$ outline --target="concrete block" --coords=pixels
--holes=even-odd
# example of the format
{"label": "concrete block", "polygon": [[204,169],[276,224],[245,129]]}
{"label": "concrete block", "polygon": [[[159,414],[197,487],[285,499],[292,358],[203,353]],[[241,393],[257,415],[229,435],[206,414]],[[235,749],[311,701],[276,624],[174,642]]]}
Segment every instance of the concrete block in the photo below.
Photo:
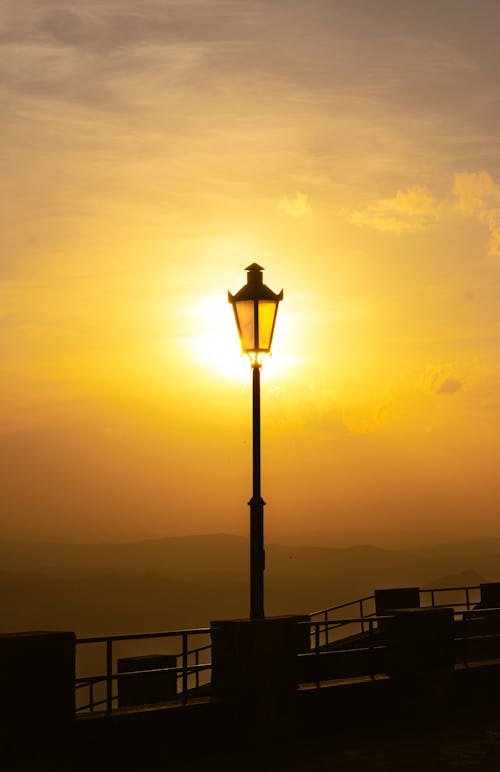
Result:
{"label": "concrete block", "polygon": [[233,700],[237,710],[243,710],[249,717],[249,721],[269,723],[284,719],[292,705],[292,696],[298,685],[298,653],[309,650],[309,627],[298,623],[310,620],[306,615],[295,616],[271,617],[260,620],[218,620],[212,622],[212,683],[214,696]]}
{"label": "concrete block", "polygon": [[494,582],[492,583],[481,583],[480,586],[481,599],[478,608],[500,608],[500,582]]}
{"label": "concrete block", "polygon": [[28,739],[34,733],[40,734],[58,732],[70,726],[74,718],[75,658],[75,634],[71,632],[36,631],[0,634],[0,734],[20,733]]}
{"label": "concrete block", "polygon": [[135,676],[118,677],[118,708],[162,703],[176,698],[177,692],[177,673],[173,671],[162,672],[160,668],[175,668],[177,664],[177,655],[151,654],[117,659],[117,672],[125,674],[137,671],[150,670],[159,670],[159,673],[139,673]]}
{"label": "concrete block", "polygon": [[392,619],[386,624],[386,638],[388,646],[388,674],[404,677],[418,677],[425,673],[453,670],[454,664],[454,614],[452,608],[413,608],[394,610]]}
{"label": "concrete block", "polygon": [[420,592],[418,587],[404,587],[402,588],[396,588],[378,589],[374,591],[376,612],[377,615],[383,615],[395,609],[399,609],[420,608]]}

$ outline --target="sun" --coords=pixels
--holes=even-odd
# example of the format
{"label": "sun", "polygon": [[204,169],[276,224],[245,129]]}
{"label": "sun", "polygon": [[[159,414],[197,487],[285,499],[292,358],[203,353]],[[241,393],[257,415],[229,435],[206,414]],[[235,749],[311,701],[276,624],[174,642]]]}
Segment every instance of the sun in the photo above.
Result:
{"label": "sun", "polygon": [[[225,297],[218,294],[201,297],[192,310],[195,316],[197,334],[193,335],[189,338],[190,350],[194,360],[200,365],[211,370],[212,374],[218,377],[234,379],[243,382],[247,382],[249,378],[250,363],[248,357],[242,354],[232,310]],[[264,367],[274,378],[282,376],[288,362],[288,357],[276,356],[265,356],[264,361]]]}
{"label": "sun", "polygon": [[249,364],[247,358],[242,356],[231,307],[222,295],[212,295],[200,298],[193,311],[197,321],[197,329],[198,333],[190,338],[191,351],[195,360],[200,364],[210,369],[212,373],[221,377],[242,380],[248,377]]}

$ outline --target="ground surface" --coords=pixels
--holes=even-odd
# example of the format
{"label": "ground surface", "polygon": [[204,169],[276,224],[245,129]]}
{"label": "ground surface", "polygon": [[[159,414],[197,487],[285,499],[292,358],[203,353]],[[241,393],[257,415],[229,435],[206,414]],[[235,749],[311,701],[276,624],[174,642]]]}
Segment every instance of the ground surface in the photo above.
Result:
{"label": "ground surface", "polygon": [[334,726],[319,729],[304,736],[274,737],[267,743],[257,738],[234,744],[232,748],[222,753],[214,748],[232,742],[230,737],[214,738],[212,749],[200,745],[196,737],[177,743],[161,738],[156,746],[136,748],[134,752],[121,753],[117,744],[104,755],[95,748],[89,756],[83,748],[73,748],[56,758],[44,759],[35,756],[29,761],[16,758],[6,765],[0,764],[5,772],[101,772],[215,772],[335,772],[443,772],[455,770],[467,770],[481,772],[500,772],[500,705],[483,705],[479,708],[472,704],[440,714],[407,716],[385,722],[382,716],[374,716],[372,725],[341,729]]}
{"label": "ground surface", "polygon": [[[247,772],[254,770],[261,772],[349,772],[430,772],[446,770],[475,770],[482,772],[500,772],[500,706],[484,707],[478,710],[472,705],[444,718],[437,715],[431,718],[426,716],[414,717],[412,721],[401,719],[396,726],[380,725],[375,729],[367,729],[356,732],[332,734],[294,740],[290,745],[280,741],[260,754],[250,747],[243,751],[223,757],[213,756],[208,763],[211,770]],[[181,767],[192,772],[202,768],[199,762]]]}

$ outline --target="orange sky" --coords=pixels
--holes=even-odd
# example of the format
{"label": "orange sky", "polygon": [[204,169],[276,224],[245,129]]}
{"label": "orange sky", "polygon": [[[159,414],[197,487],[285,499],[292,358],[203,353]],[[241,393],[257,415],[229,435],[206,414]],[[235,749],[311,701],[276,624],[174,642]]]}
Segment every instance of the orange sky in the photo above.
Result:
{"label": "orange sky", "polygon": [[286,293],[278,315],[273,357],[265,362],[262,375],[263,475],[267,536],[275,540],[300,531],[333,529],[364,535],[429,531],[473,536],[500,535],[497,514],[500,486],[496,460],[500,423],[500,183],[498,3],[343,0],[250,1],[98,0],[6,0],[2,12],[2,230],[0,234],[0,537],[44,539],[127,539],[210,531],[246,533],[250,492],[250,370],[240,355],[226,290],[236,291],[245,281],[244,267],[255,260],[266,267],[265,283]]}

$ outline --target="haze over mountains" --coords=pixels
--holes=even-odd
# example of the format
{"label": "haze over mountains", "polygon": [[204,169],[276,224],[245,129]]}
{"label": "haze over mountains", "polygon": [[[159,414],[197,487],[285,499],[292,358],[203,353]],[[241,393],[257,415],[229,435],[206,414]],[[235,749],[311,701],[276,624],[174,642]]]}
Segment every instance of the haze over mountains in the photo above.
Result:
{"label": "haze over mountains", "polygon": [[[46,544],[0,542],[0,631],[8,631],[46,628],[75,630],[78,634],[106,634],[203,626],[215,618],[245,616],[248,612],[248,539],[223,533],[124,543],[80,544]],[[372,546],[335,548],[271,544],[266,547],[266,614],[308,612],[371,594],[376,587],[415,585],[422,587],[460,585],[500,580],[500,538],[466,542],[457,541],[412,549],[384,549]]]}

